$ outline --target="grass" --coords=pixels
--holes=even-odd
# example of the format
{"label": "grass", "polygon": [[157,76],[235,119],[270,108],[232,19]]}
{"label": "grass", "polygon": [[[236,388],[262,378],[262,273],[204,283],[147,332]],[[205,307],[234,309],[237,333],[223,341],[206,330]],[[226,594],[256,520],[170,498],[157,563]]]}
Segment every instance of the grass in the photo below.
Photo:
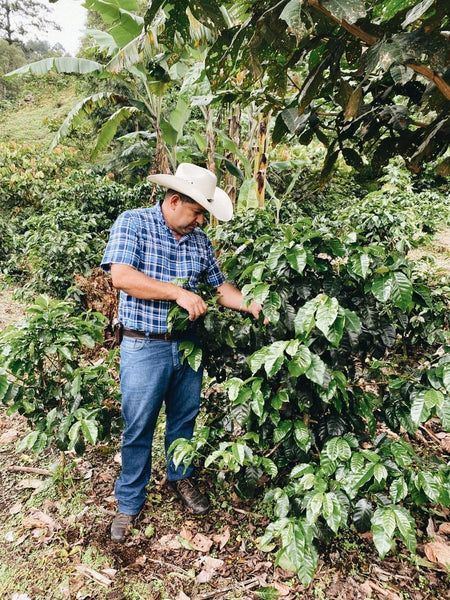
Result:
{"label": "grass", "polygon": [[43,78],[25,79],[18,99],[14,104],[14,109],[9,109],[7,105],[0,106],[0,141],[14,140],[19,143],[32,141],[50,144],[57,130],[70,111],[83,96],[77,90],[75,81],[69,78],[52,74]]}

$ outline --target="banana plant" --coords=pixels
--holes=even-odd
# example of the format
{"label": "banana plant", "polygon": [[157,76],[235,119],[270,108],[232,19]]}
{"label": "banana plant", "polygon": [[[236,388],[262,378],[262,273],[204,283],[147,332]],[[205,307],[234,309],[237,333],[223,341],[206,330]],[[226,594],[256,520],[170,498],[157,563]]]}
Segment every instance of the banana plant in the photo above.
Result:
{"label": "banana plant", "polygon": [[[190,107],[181,95],[175,108],[166,119],[163,115],[163,99],[169,88],[182,82],[182,78],[196,58],[196,54],[179,40],[179,54],[176,61],[158,41],[158,33],[163,27],[166,16],[161,10],[150,26],[144,26],[144,19],[135,12],[138,8],[136,0],[86,0],[86,7],[99,13],[109,30],[108,31],[88,30],[87,34],[93,39],[98,53],[106,57],[105,63],[84,58],[56,57],[45,59],[32,63],[8,73],[6,77],[13,77],[26,74],[43,75],[52,71],[80,75],[93,75],[120,85],[121,92],[111,91],[99,92],[86,97],[74,106],[52,140],[51,150],[97,109],[107,106],[114,112],[100,125],[91,155],[92,161],[106,148],[115,137],[121,124],[125,122],[133,122],[133,132],[126,137],[133,140],[155,140],[155,156],[151,159],[153,169],[159,172],[167,172],[175,168],[177,161],[177,145],[182,135],[183,127],[190,115]],[[193,35],[198,44],[207,29],[193,24]]]}

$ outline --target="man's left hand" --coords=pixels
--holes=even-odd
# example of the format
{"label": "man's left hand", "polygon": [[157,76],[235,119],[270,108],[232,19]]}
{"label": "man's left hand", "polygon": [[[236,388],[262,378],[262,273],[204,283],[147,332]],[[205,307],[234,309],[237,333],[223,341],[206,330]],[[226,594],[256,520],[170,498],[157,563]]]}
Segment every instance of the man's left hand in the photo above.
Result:
{"label": "man's left hand", "polygon": [[[252,314],[255,319],[258,319],[262,310],[262,305],[255,301],[252,301],[248,307],[247,306],[247,311],[251,314]],[[265,317],[263,322],[266,326],[269,322],[269,321],[267,317]]]}

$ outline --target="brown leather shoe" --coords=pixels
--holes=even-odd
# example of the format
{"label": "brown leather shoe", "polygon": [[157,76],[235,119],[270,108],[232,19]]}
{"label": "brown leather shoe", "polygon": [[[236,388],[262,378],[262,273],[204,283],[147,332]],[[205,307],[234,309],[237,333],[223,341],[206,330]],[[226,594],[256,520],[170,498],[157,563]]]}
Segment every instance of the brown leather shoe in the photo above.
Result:
{"label": "brown leather shoe", "polygon": [[118,543],[123,543],[137,515],[130,515],[119,512],[117,512],[113,521],[111,525],[111,541]]}
{"label": "brown leather shoe", "polygon": [[206,513],[210,508],[210,502],[208,496],[200,492],[193,484],[190,478],[187,478],[176,481],[169,482],[170,486],[181,499],[189,510],[195,514],[201,515]]}

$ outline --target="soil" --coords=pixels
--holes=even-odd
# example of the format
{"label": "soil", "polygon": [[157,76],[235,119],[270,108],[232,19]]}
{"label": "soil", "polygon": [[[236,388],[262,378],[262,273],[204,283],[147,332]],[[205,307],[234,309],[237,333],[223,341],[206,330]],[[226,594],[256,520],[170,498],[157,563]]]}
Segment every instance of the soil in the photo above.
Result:
{"label": "soil", "polygon": [[[161,476],[163,464],[157,466],[156,480],[151,484],[145,506],[124,545],[111,543],[108,530],[115,510],[113,485],[120,469],[117,459],[118,447],[102,446],[92,448],[81,458],[65,454],[65,474],[55,468],[62,458],[52,449],[38,459],[29,454],[16,452],[16,443],[27,431],[26,423],[16,415],[13,420],[2,412],[0,416],[0,453],[2,464],[0,491],[0,597],[9,600],[91,599],[96,600],[205,600],[209,598],[238,599],[274,598],[312,600],[364,600],[368,599],[409,600],[448,599],[448,573],[444,566],[428,561],[421,545],[415,558],[400,546],[382,561],[377,557],[369,535],[348,531],[322,550],[320,565],[308,589],[301,585],[294,574],[274,566],[269,556],[255,548],[255,539],[262,534],[268,521],[253,504],[248,505],[229,495],[229,489],[213,488],[203,474],[199,473],[199,483],[212,499],[212,510],[203,517],[192,516],[174,497]],[[419,537],[425,540],[432,524],[425,523]]]}
{"label": "soil", "polygon": [[[118,462],[119,443],[96,446],[81,457],[49,449],[37,458],[26,452],[17,452],[16,445],[28,430],[25,420],[16,414],[9,418],[4,407],[0,411],[0,540],[0,598],[7,600],[185,600],[274,598],[312,600],[421,600],[449,598],[449,571],[428,550],[429,540],[435,538],[448,549],[450,544],[450,526],[436,532],[438,522],[448,525],[449,513],[439,512],[418,525],[419,551],[412,557],[400,544],[383,560],[378,558],[369,535],[350,530],[342,534],[330,545],[321,549],[321,560],[313,581],[306,589],[293,574],[273,565],[272,556],[258,550],[254,542],[263,533],[268,520],[258,509],[258,502],[245,503],[233,496],[228,486],[213,488],[205,473],[199,472],[199,483],[212,499],[212,509],[207,515],[196,517],[186,511],[164,483],[162,452],[162,430],[158,429],[155,481],[150,485],[146,504],[124,545],[110,542],[109,526],[116,507],[112,488],[120,469]],[[0,292],[0,329],[20,318],[23,308],[12,300],[11,291]],[[437,251],[440,268],[449,273],[450,229],[436,243],[444,252]],[[416,442],[428,445],[432,452],[447,453],[429,427],[420,432]]]}
{"label": "soil", "polygon": [[421,248],[413,250],[408,253],[408,257],[412,260],[417,260],[426,257],[430,257],[432,260],[435,268],[447,276],[450,271],[450,228],[445,228],[438,232],[432,241],[429,248]]}

